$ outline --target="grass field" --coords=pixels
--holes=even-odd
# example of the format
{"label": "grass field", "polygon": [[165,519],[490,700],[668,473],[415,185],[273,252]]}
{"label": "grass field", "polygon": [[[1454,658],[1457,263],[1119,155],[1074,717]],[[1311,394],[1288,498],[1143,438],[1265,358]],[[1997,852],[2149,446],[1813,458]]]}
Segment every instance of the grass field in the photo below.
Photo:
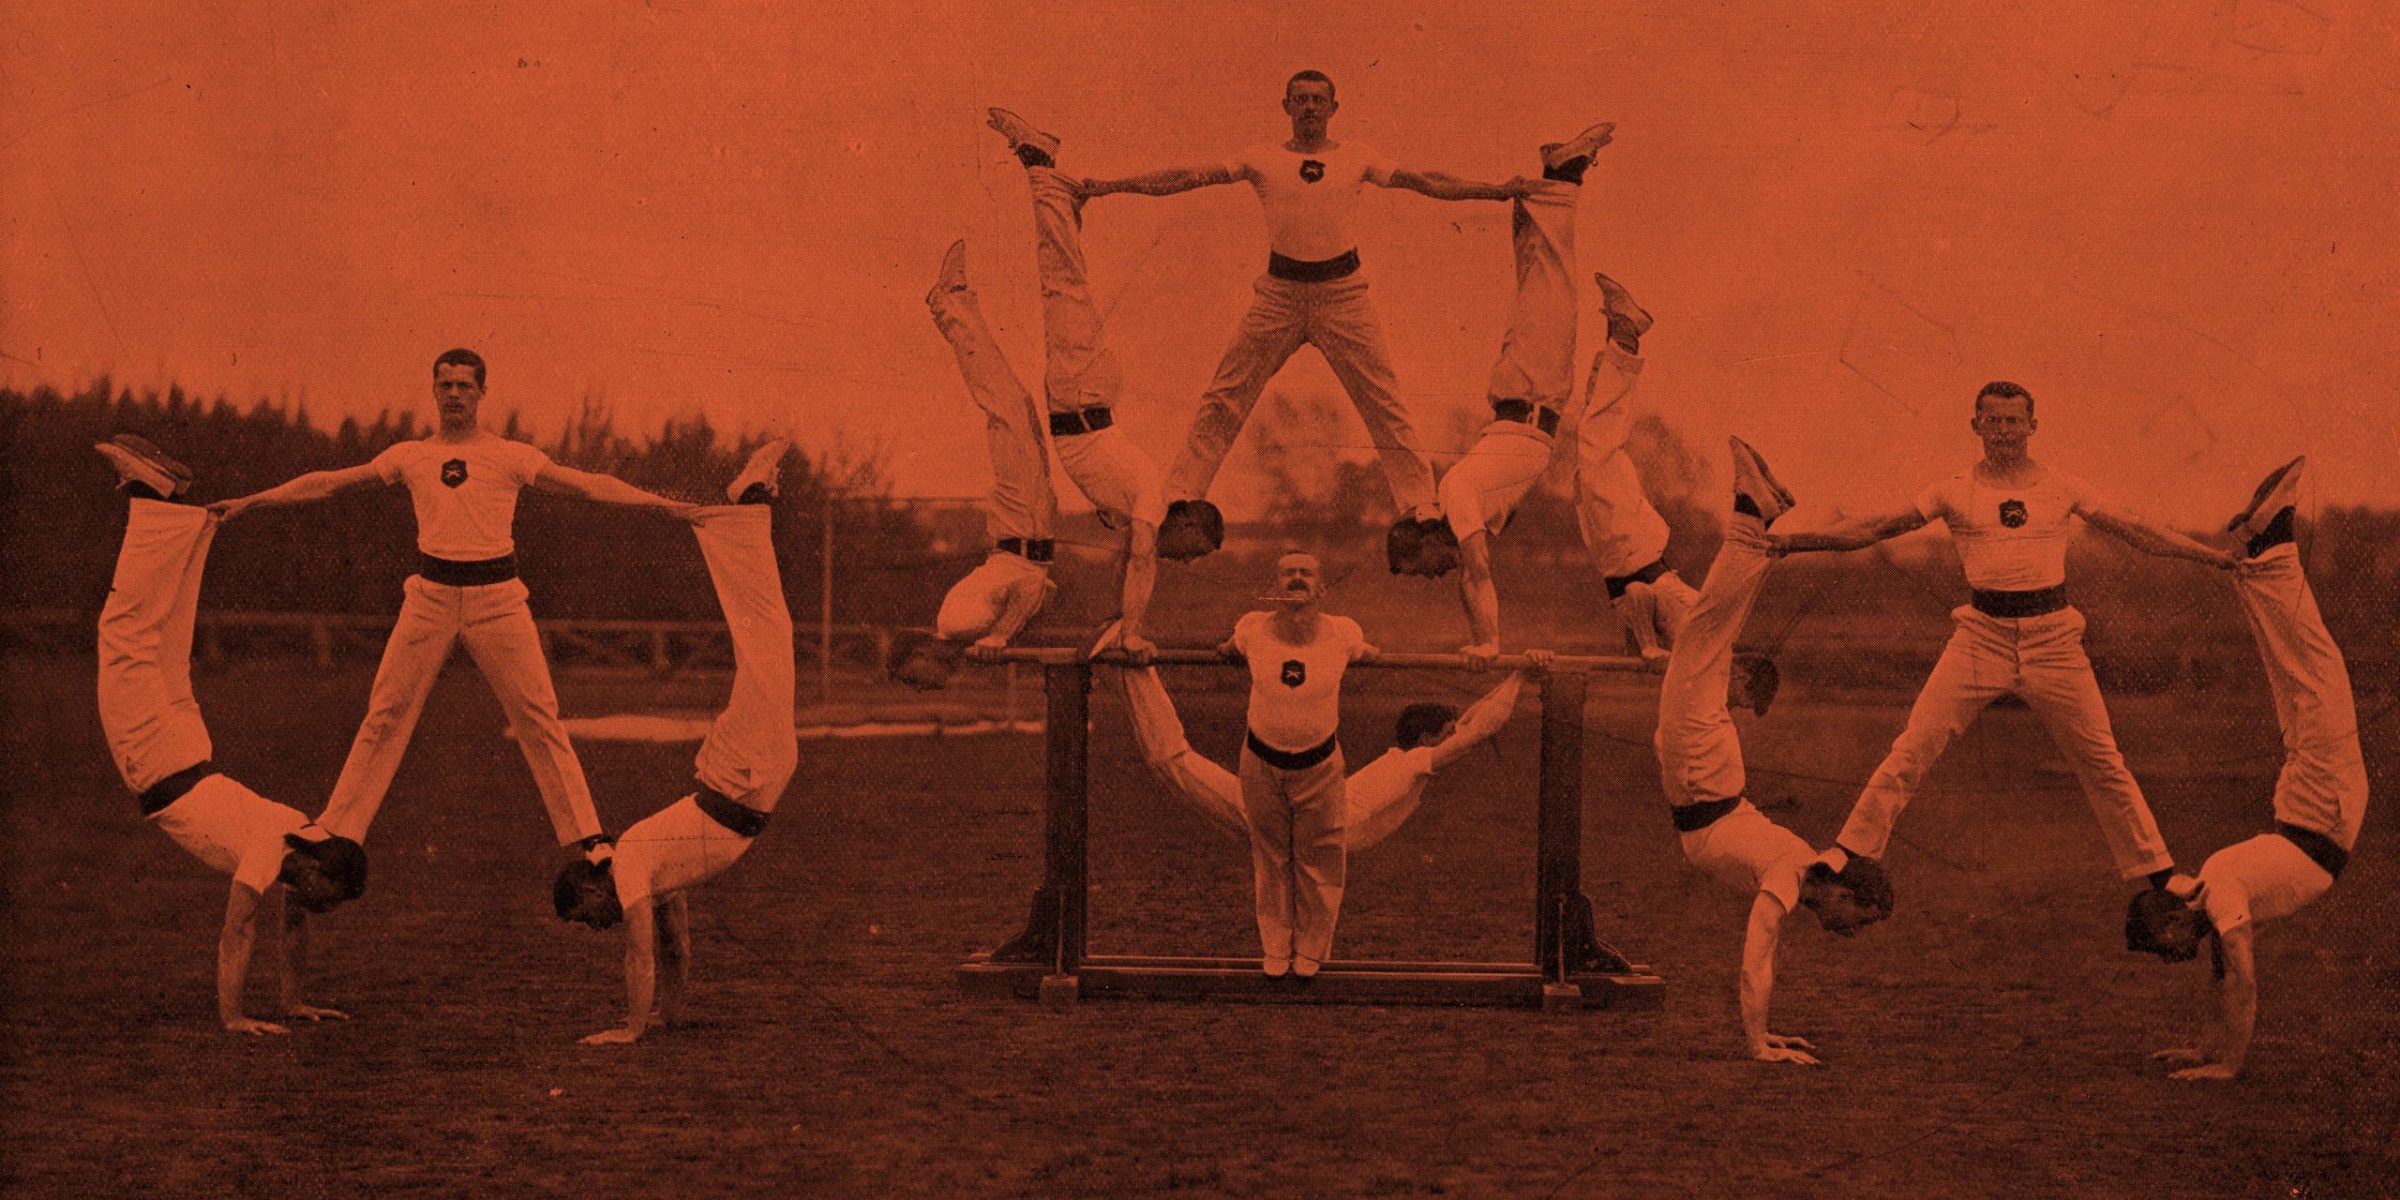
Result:
{"label": "grass field", "polygon": [[[1665,1012],[1630,1014],[1246,1005],[1089,1004],[1065,1013],[960,1000],[952,976],[960,957],[1014,933],[1038,878],[1041,744],[1035,736],[812,742],[774,825],[737,869],[695,895],[696,1019],[627,1049],[575,1044],[621,1015],[617,942],[550,918],[546,886],[559,858],[494,703],[463,666],[445,675],[374,836],[368,897],[321,922],[315,999],[356,1019],[264,1041],[227,1036],[213,1021],[210,971],[225,884],[144,824],[112,774],[99,734],[88,662],[10,660],[0,689],[6,993],[0,1068],[0,1194],[44,1196],[1972,1196],[2351,1197],[2391,1194],[2400,1162],[2400,919],[2390,822],[2372,813],[2352,869],[2325,902],[2261,933],[2262,1021],[2249,1076],[2232,1086],[2174,1085],[2144,1060],[2196,1014],[2205,966],[2166,967],[2121,949],[2124,886],[2111,879],[2092,820],[2029,713],[1997,709],[1951,754],[1909,815],[1889,861],[1901,892],[1897,918],[1848,942],[1796,921],[1786,932],[1775,1027],[1816,1040],[1825,1070],[1751,1064],[1738,1053],[1733,976],[1745,898],[1715,891],[1680,862],[1656,789],[1642,685],[1596,688],[1587,753],[1586,883],[1605,937],[1668,978]],[[1355,862],[1340,955],[1523,958],[1529,936],[1534,726],[1530,706],[1497,744],[1436,783],[1416,821]],[[1103,691],[1095,704],[1093,944],[1106,950],[1254,953],[1242,850],[1161,799],[1131,755],[1120,712]],[[2263,694],[2225,690],[2115,701],[2118,730],[2172,845],[2187,864],[2264,826],[2278,748]],[[313,812],[332,782],[366,689],[366,673],[243,665],[199,680],[223,766],[263,792]],[[1767,720],[1746,725],[1756,798],[1821,844],[1897,727],[1905,699],[1812,693],[1801,679]],[[678,795],[690,748],[602,743],[585,749],[605,821],[617,829]],[[1459,680],[1381,676],[1348,703],[1344,741],[1355,764],[1379,752],[1400,703]],[[562,679],[568,715],[711,704],[710,687]],[[1211,691],[1186,706],[1196,746],[1229,751],[1240,698]],[[2368,747],[2379,797],[2395,782],[2389,720]]]}

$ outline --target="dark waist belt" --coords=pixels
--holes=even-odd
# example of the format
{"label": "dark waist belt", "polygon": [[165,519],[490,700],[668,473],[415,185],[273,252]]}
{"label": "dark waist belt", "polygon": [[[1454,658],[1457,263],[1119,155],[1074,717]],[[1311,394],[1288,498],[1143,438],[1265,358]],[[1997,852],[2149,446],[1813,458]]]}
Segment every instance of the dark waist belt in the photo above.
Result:
{"label": "dark waist belt", "polygon": [[999,539],[995,544],[997,550],[1018,555],[1032,562],[1047,563],[1054,559],[1055,539],[1029,539],[1008,537]]}
{"label": "dark waist belt", "polygon": [[1560,418],[1559,411],[1548,406],[1536,406],[1525,400],[1511,399],[1494,401],[1491,406],[1495,419],[1533,425],[1545,434],[1555,434]]}
{"label": "dark waist belt", "polygon": [[2350,854],[2331,838],[2323,833],[2285,822],[2277,822],[2274,832],[2291,842],[2313,861],[2337,880],[2347,865]]}
{"label": "dark waist belt", "polygon": [[1694,832],[1707,828],[1734,810],[1741,803],[1742,797],[1734,797],[1719,800],[1671,806],[1671,816],[1675,829],[1680,833]]}
{"label": "dark waist belt", "polygon": [[517,577],[517,560],[513,554],[480,561],[455,561],[421,553],[418,574],[429,582],[461,587],[480,586],[507,582]]}
{"label": "dark waist belt", "polygon": [[1294,259],[1271,253],[1267,273],[1276,278],[1297,282],[1322,282],[1343,278],[1356,272],[1361,265],[1357,251],[1353,249],[1331,259],[1311,261]]}
{"label": "dark waist belt", "polygon": [[181,798],[208,776],[219,773],[219,768],[210,760],[204,759],[199,762],[166,776],[138,794],[138,802],[145,817],[155,815]]}
{"label": "dark waist belt", "polygon": [[2044,615],[2065,609],[2068,605],[2064,583],[2047,588],[2022,591],[1973,589],[1970,602],[1977,611],[1996,618],[2024,618]]}
{"label": "dark waist belt", "polygon": [[1071,412],[1054,412],[1049,415],[1049,431],[1055,437],[1065,437],[1103,430],[1113,426],[1113,415],[1109,408],[1102,406]]}
{"label": "dark waist belt", "polygon": [[1285,770],[1301,770],[1316,766],[1329,758],[1338,748],[1338,735],[1330,736],[1318,746],[1298,752],[1289,752],[1277,749],[1263,742],[1254,732],[1245,731],[1247,749],[1264,763]]}
{"label": "dark waist belt", "polygon": [[702,784],[693,797],[701,812],[738,837],[756,838],[767,825],[770,814],[742,805],[721,793]]}

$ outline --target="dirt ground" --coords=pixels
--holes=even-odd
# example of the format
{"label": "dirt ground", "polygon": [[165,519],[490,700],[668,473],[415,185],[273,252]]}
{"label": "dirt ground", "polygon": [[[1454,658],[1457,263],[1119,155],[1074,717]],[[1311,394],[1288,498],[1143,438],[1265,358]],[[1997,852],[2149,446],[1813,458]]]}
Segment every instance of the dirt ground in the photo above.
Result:
{"label": "dirt ground", "polygon": [[[1088,1004],[1066,1013],[959,998],[958,960],[1015,932],[1039,873],[1041,741],[1031,736],[811,742],[776,821],[742,864],[695,895],[695,1019],[629,1048],[575,1044],[621,1015],[618,943],[549,916],[547,883],[560,858],[491,697],[462,665],[444,677],[372,840],[368,897],[321,922],[314,999],[355,1019],[262,1041],[228,1036],[213,1021],[211,966],[226,884],[145,825],[113,776],[96,724],[88,662],[7,661],[0,838],[10,930],[0,941],[0,1192],[14,1196],[1674,1196],[2353,1197],[2394,1194],[2400,1136],[2400,918],[2390,819],[2372,811],[2352,868],[2325,902],[2261,932],[2262,1012],[2249,1075],[2231,1086],[2175,1085],[2144,1060],[2197,1014],[2207,967],[2167,967],[2121,949],[2124,885],[2111,878],[2093,820],[2028,712],[1997,709],[1937,769],[1888,858],[1901,894],[1897,918],[1852,941],[1789,925],[1774,1005],[1776,1029],[1816,1040],[1824,1070],[1753,1064],[1739,1054],[1733,978],[1746,898],[1719,892],[1681,863],[1656,790],[1640,685],[1597,687],[1587,765],[1586,883],[1604,937],[1669,980],[1665,1012],[1632,1014],[1214,1004]],[[1529,705],[1498,743],[1436,782],[1418,819],[1356,862],[1338,950],[1343,957],[1524,958],[1529,951],[1535,722]],[[1114,701],[1096,701],[1093,945],[1113,951],[1254,953],[1241,848],[1161,798],[1134,760]],[[2116,700],[2119,733],[2174,849],[2188,863],[2265,827],[2278,745],[2263,695],[2238,691]],[[364,672],[241,666],[199,680],[223,767],[264,793],[314,812],[333,780],[367,686]],[[1906,698],[1812,695],[1802,680],[1765,721],[1746,723],[1755,795],[1777,818],[1821,845],[1899,723]],[[690,747],[593,744],[585,757],[607,824],[617,829],[678,795]],[[1379,753],[1398,705],[1459,680],[1389,677],[1348,703],[1345,742],[1354,765]],[[692,703],[691,689],[562,680],[569,716]],[[1230,754],[1239,697],[1192,693],[1186,714],[1201,750]],[[2389,719],[2369,729],[2379,805],[2395,783]]]}

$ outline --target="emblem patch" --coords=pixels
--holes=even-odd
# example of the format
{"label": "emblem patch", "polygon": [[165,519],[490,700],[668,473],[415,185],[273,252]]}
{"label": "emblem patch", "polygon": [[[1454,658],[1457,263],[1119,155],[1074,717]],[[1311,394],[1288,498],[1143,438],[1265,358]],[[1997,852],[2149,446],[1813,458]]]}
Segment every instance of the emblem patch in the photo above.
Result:
{"label": "emblem patch", "polygon": [[440,469],[440,480],[446,487],[457,488],[467,480],[467,466],[463,459],[452,459],[444,462]]}
{"label": "emblem patch", "polygon": [[2024,527],[2028,520],[2028,511],[2023,501],[2014,499],[2002,501],[1999,506],[1998,515],[2001,525],[2010,528]]}
{"label": "emblem patch", "polygon": [[1298,660],[1286,660],[1282,665],[1280,674],[1281,682],[1289,687],[1296,688],[1302,685],[1306,679],[1306,671],[1305,664]]}
{"label": "emblem patch", "polygon": [[1300,177],[1305,181],[1312,184],[1323,179],[1326,169],[1326,165],[1323,161],[1312,159],[1305,159],[1300,163],[1299,170]]}

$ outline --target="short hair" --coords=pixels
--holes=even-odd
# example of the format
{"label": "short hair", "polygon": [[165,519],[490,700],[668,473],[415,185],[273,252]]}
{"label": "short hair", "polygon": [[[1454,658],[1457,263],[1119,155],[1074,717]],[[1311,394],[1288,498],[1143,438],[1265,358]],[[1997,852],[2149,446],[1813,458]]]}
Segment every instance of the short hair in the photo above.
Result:
{"label": "short hair", "polygon": [[1225,538],[1225,523],[1221,512],[1216,505],[1205,500],[1177,500],[1168,504],[1161,530],[1179,525],[1198,531],[1206,541],[1210,551],[1221,549]]}
{"label": "short hair", "polygon": [[895,676],[901,667],[909,661],[910,657],[931,643],[941,641],[936,635],[920,630],[904,630],[894,634],[884,665],[886,676]]}
{"label": "short hair", "polygon": [[361,844],[353,839],[336,835],[314,842],[295,833],[286,833],[285,842],[290,851],[309,858],[336,889],[338,902],[354,900],[363,895],[367,880],[367,858]]}
{"label": "short hair", "polygon": [[613,859],[596,863],[582,859],[575,859],[563,865],[554,880],[553,899],[555,913],[561,920],[575,920],[589,899],[601,897],[605,892],[613,892]]}
{"label": "short hair", "polygon": [[1404,514],[1393,522],[1387,532],[1386,546],[1388,567],[1391,573],[1398,574],[1414,567],[1424,542],[1425,530],[1423,525]]}
{"label": "short hair", "polygon": [[1877,920],[1889,917],[1895,908],[1895,894],[1889,875],[1877,861],[1852,854],[1846,865],[1838,873],[1823,861],[1812,862],[1805,872],[1806,879],[1843,888],[1848,891],[1855,901],[1873,911]]}
{"label": "short hair", "polygon": [[474,351],[464,348],[454,348],[444,352],[435,360],[433,368],[435,376],[439,375],[440,368],[445,365],[462,365],[472,368],[477,386],[481,388],[485,386],[486,366],[484,359]]}
{"label": "short hair", "polygon": [[2129,951],[2154,954],[2169,963],[2180,963],[2194,958],[2205,931],[2203,919],[2185,901],[2161,888],[2144,888],[2129,901],[2125,924],[2126,945]]}
{"label": "short hair", "polygon": [[1458,717],[1460,711],[1455,705],[1439,702],[1419,702],[1410,704],[1401,711],[1396,721],[1394,739],[1400,749],[1407,750],[1434,744],[1439,740],[1443,728]]}
{"label": "short hair", "polygon": [[1327,87],[1329,98],[1334,98],[1335,86],[1330,77],[1321,71],[1313,69],[1305,69],[1295,73],[1287,80],[1285,92],[1289,96],[1293,85],[1304,81],[1324,83]]}
{"label": "short hair", "polygon": [[1978,415],[1982,412],[1983,402],[1987,397],[2005,399],[2022,399],[2027,403],[2028,417],[2034,412],[2034,400],[2028,390],[2012,381],[2000,380],[1985,384],[1975,397],[1975,410]]}
{"label": "short hair", "polygon": [[1279,565],[1285,559],[1296,556],[1309,558],[1322,569],[1322,559],[1312,551],[1295,545],[1287,545],[1278,551],[1276,560]]}

